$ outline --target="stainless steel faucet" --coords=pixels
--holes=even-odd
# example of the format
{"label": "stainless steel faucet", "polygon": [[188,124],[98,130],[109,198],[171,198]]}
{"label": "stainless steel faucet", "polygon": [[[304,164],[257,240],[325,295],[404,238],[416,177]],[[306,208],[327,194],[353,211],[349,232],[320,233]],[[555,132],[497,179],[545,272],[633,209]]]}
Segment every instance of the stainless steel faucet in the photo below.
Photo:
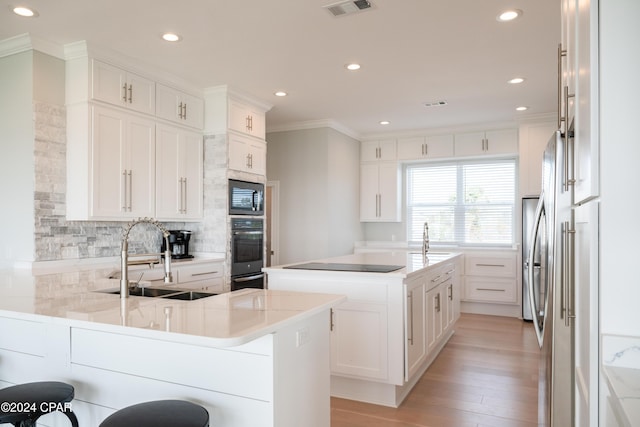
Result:
{"label": "stainless steel faucet", "polygon": [[428,222],[426,221],[424,222],[423,231],[423,240],[422,253],[424,258],[426,258],[428,250],[429,250],[429,235]]}
{"label": "stainless steel faucet", "polygon": [[[147,223],[156,226],[163,234],[166,250],[164,253],[164,268],[165,272],[164,283],[173,283],[171,268],[171,254],[169,240],[170,232],[155,219],[145,217],[137,219],[130,223],[128,225],[124,232],[121,247],[121,269],[120,292],[121,300],[129,297],[128,261],[128,240],[131,229],[136,225],[142,223]],[[152,253],[150,254],[143,254],[146,255],[162,255],[162,253]]]}

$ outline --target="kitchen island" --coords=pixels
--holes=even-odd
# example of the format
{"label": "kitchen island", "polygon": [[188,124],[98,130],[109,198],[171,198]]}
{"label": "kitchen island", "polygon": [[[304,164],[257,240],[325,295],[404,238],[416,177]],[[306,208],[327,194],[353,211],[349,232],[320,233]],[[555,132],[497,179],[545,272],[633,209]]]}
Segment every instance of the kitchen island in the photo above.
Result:
{"label": "kitchen island", "polygon": [[346,295],[348,299],[332,310],[331,329],[331,396],[396,407],[401,403],[453,334],[453,326],[459,315],[460,294],[459,275],[462,256],[458,253],[430,252],[425,259],[421,253],[400,250],[391,252],[361,253],[298,264],[266,268],[268,288],[272,290],[292,290]]}
{"label": "kitchen island", "polygon": [[[132,297],[122,300],[118,295],[104,292],[118,287],[118,281],[107,278],[110,270],[89,269],[40,275],[29,272],[0,271],[0,387],[33,381],[58,380],[72,384],[76,391],[72,404],[81,425],[95,426],[116,410],[135,403],[159,399],[186,399],[202,405],[210,412],[211,426],[330,426],[329,375],[329,310],[344,300],[344,296],[281,291],[246,289],[190,301],[153,297]],[[66,426],[66,419],[58,413],[41,418],[41,425]]]}

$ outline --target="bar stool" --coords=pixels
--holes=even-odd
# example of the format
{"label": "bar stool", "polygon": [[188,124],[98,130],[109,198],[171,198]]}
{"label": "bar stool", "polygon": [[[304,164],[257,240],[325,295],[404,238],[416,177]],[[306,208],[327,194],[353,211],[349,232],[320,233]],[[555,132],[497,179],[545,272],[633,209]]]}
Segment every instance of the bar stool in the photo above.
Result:
{"label": "bar stool", "polygon": [[160,400],[136,404],[119,410],[107,417],[98,427],[209,427],[209,415],[207,410],[201,406],[187,401],[177,400]]}
{"label": "bar stool", "polygon": [[43,415],[53,412],[59,411],[66,415],[73,427],[78,427],[78,421],[69,404],[74,399],[74,389],[71,385],[60,382],[33,382],[7,387],[0,390],[0,424],[12,424],[17,427],[27,427],[36,426],[37,419]]}

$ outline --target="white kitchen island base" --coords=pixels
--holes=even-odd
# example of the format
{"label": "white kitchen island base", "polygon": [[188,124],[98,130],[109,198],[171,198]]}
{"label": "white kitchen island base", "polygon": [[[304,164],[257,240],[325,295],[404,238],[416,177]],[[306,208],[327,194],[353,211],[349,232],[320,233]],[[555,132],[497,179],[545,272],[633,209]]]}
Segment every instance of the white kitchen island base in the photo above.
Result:
{"label": "white kitchen island base", "polygon": [[443,339],[431,356],[427,358],[409,381],[400,386],[388,383],[344,377],[345,376],[331,376],[331,396],[374,404],[398,408],[411,391],[448,341],[454,333],[452,329]]}
{"label": "white kitchen island base", "polygon": [[[459,315],[459,281],[457,265],[460,261],[459,253],[434,254],[425,260],[421,254],[398,251],[387,253],[363,253],[306,263],[298,268],[294,266],[271,267],[263,269],[268,275],[268,287],[273,290],[292,290],[346,295],[347,299],[332,310],[331,351],[331,396],[394,407],[398,407],[453,334],[453,326]],[[397,270],[385,273],[366,271],[389,265],[400,266]],[[363,271],[330,270],[332,264],[341,269],[353,265],[364,265]],[[305,267],[311,264],[319,265],[321,269],[310,270]]]}
{"label": "white kitchen island base", "polygon": [[[345,298],[340,296],[257,290],[243,290],[194,301],[178,301],[160,298],[131,297],[122,305],[118,296],[89,291],[73,292],[59,298],[52,297],[49,286],[0,286],[0,387],[34,381],[55,380],[74,385],[75,395],[72,406],[81,426],[95,426],[116,410],[140,402],[164,399],[184,399],[204,406],[209,412],[212,427],[330,426],[329,310]],[[67,427],[68,422],[63,415],[54,413],[41,418],[38,425]]]}

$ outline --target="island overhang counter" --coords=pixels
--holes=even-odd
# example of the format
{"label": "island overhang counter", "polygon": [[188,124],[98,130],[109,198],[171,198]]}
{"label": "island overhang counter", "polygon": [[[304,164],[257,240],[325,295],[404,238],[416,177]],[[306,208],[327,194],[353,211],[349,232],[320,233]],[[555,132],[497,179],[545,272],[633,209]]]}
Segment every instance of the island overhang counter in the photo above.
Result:
{"label": "island overhang counter", "polygon": [[[186,399],[202,405],[210,412],[211,425],[222,426],[330,426],[329,377],[329,311],[346,298],[340,295],[247,289],[192,301],[142,297],[121,298],[101,291],[117,286],[117,281],[106,279],[105,271],[87,270],[40,275],[13,271],[0,271],[0,387],[34,381],[57,380],[72,384],[76,390],[73,409],[82,425],[95,426],[117,409],[139,402],[162,399]],[[65,426],[66,419],[54,413],[41,419],[42,425]]]}
{"label": "island overhang counter", "polygon": [[[426,258],[421,252],[401,251],[363,253],[323,259],[302,263],[265,268],[269,290],[288,290],[346,295],[348,299],[332,310],[331,326],[331,396],[394,407],[398,407],[447,342],[454,332],[454,324],[460,313],[460,276],[463,255],[451,252],[428,252]],[[373,272],[364,267],[361,271],[348,271],[347,265],[377,266],[374,270],[390,272]],[[338,271],[331,270],[330,265],[339,265]],[[378,268],[392,266],[401,267],[396,269]],[[313,263],[313,270],[307,267]]]}

